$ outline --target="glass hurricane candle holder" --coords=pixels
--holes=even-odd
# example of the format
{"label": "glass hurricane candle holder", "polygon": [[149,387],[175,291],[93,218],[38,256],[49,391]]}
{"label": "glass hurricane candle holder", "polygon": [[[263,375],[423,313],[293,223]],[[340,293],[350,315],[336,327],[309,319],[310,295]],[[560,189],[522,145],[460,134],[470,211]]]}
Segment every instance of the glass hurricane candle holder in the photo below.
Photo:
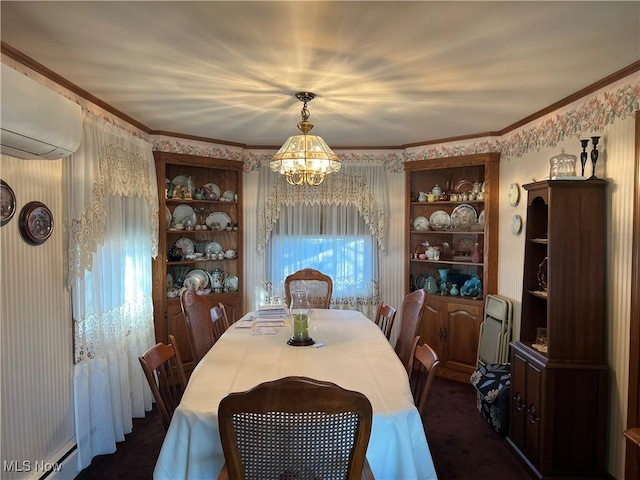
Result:
{"label": "glass hurricane candle holder", "polygon": [[296,346],[305,346],[315,344],[314,340],[309,337],[309,320],[311,309],[307,290],[295,290],[291,292],[291,301],[289,313],[290,313],[292,325],[292,334],[288,342],[289,345]]}

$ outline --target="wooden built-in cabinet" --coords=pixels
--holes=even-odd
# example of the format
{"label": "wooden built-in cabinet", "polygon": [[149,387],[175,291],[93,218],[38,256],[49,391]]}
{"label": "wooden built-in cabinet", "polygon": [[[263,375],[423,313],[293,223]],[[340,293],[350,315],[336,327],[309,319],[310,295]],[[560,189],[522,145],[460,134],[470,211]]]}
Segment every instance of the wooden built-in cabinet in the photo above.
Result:
{"label": "wooden built-in cabinet", "polygon": [[[242,306],[243,288],[243,250],[242,233],[243,227],[242,204],[242,163],[237,161],[163,152],[154,152],[159,196],[159,229],[158,256],[153,263],[153,292],[156,341],[168,342],[168,335],[175,335],[186,371],[193,369],[193,359],[179,296],[171,296],[177,292],[169,290],[171,280],[179,289],[184,278],[193,270],[201,270],[208,274],[217,269],[227,273],[229,281],[225,284],[222,292],[203,295],[213,306],[223,303],[232,322],[244,315]],[[177,177],[190,178],[193,191],[210,183],[218,187],[221,196],[227,191],[229,200],[219,200],[174,197],[168,198],[166,193],[167,181],[173,181]],[[224,251],[231,249],[237,252],[236,258],[212,259],[207,258],[168,260],[168,250],[182,239],[187,239],[193,243],[196,252],[205,253],[208,247],[211,252],[211,242],[217,242]],[[215,213],[213,219],[228,216],[232,225],[228,230],[224,224],[220,230],[209,228],[174,230],[171,224],[174,212],[179,206],[183,211],[192,208],[196,214],[196,224],[206,225],[208,216]]]}
{"label": "wooden built-in cabinet", "polygon": [[[604,203],[605,181],[597,180],[550,180],[524,185],[528,193],[520,341],[511,343],[511,390],[509,434],[506,440],[539,478],[580,477],[603,478],[604,471],[607,392],[604,304],[605,292],[605,222]],[[537,339],[537,330],[546,329],[546,350]]]}
{"label": "wooden built-in cabinet", "polygon": [[[409,293],[417,288],[424,288],[429,292],[419,330],[421,341],[430,344],[436,351],[440,360],[439,375],[466,382],[476,366],[479,329],[483,320],[484,300],[487,294],[497,291],[499,153],[489,153],[465,156],[406,162],[406,216],[408,223],[406,230],[405,273],[405,292]],[[432,225],[425,229],[415,220],[421,217],[430,219],[437,212],[443,212],[451,218],[451,225],[443,229],[434,229]],[[478,295],[462,296],[464,280],[476,274],[481,282],[482,288]],[[448,268],[449,287],[457,281],[458,295],[452,296],[449,288],[443,293],[440,289],[440,276],[439,269]],[[423,251],[425,242],[439,250],[439,259],[419,259],[415,254]],[[474,189],[483,191],[479,198],[451,200],[450,193],[461,194]],[[437,184],[445,194],[445,198],[426,200],[419,194],[432,192]],[[467,215],[475,211],[479,221],[470,225],[460,213]],[[427,290],[425,279],[433,278],[438,286],[437,292]],[[471,259],[474,248],[478,250],[480,257]]]}

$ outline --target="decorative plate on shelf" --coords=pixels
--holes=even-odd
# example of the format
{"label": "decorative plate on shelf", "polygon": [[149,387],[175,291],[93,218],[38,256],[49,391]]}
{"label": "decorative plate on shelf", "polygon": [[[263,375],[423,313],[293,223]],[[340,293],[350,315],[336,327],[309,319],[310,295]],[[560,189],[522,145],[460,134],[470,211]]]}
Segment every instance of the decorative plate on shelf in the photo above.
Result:
{"label": "decorative plate on shelf", "polygon": [[171,212],[168,207],[165,207],[165,215],[166,227],[167,229],[170,228],[170,227],[172,216]]}
{"label": "decorative plate on shelf", "polygon": [[205,248],[205,253],[207,254],[216,253],[221,253],[223,252],[223,248],[221,244],[217,242],[212,241],[207,244]]}
{"label": "decorative plate on shelf", "polygon": [[213,183],[208,183],[203,186],[203,187],[207,193],[214,193],[216,197],[216,201],[219,197],[220,199],[221,192],[220,188],[217,185]]}
{"label": "decorative plate on shelf", "polygon": [[456,184],[456,185],[453,190],[457,193],[468,193],[472,191],[473,191],[473,183],[467,180],[463,179]]}
{"label": "decorative plate on shelf", "polygon": [[442,210],[439,210],[432,213],[429,219],[429,226],[434,230],[440,231],[445,230],[451,226],[451,218],[449,214]]}
{"label": "decorative plate on shelf", "polygon": [[227,277],[224,283],[224,288],[226,289],[230,292],[234,292],[238,290],[238,277],[234,275]]}
{"label": "decorative plate on shelf", "polygon": [[184,237],[175,242],[175,246],[179,248],[183,251],[183,255],[184,255],[195,252],[195,247],[194,243],[191,239]]}
{"label": "decorative plate on shelf", "polygon": [[473,251],[475,243],[479,242],[475,237],[471,236],[463,236],[457,240],[455,244],[455,248],[456,254],[462,255],[467,254]]}
{"label": "decorative plate on shelf", "polygon": [[471,226],[477,221],[478,217],[477,213],[474,207],[468,204],[460,204],[452,210],[451,219],[451,224],[452,228],[459,230],[469,230]]}
{"label": "decorative plate on shelf", "polygon": [[415,218],[413,222],[414,229],[420,231],[424,230],[428,230],[429,226],[429,221],[426,217],[420,216],[416,218]]}
{"label": "decorative plate on shelf", "polygon": [[217,230],[224,229],[227,225],[231,223],[231,218],[226,213],[222,212],[213,212],[206,218],[206,223],[209,228],[213,230]]}
{"label": "decorative plate on shelf", "polygon": [[187,273],[186,278],[197,278],[198,284],[196,290],[201,290],[207,288],[209,285],[210,278],[208,274],[204,271],[199,269],[194,269]]}
{"label": "decorative plate on shelf", "polygon": [[235,192],[234,192],[230,190],[226,190],[222,195],[221,199],[225,200],[230,202],[235,200]]}
{"label": "decorative plate on shelf", "polygon": [[485,223],[485,210],[482,210],[478,217],[478,223],[482,226],[484,227]]}
{"label": "decorative plate on shelf", "polygon": [[175,224],[184,224],[189,219],[194,226],[197,220],[196,212],[194,210],[191,206],[184,204],[179,204],[174,210],[172,216]]}

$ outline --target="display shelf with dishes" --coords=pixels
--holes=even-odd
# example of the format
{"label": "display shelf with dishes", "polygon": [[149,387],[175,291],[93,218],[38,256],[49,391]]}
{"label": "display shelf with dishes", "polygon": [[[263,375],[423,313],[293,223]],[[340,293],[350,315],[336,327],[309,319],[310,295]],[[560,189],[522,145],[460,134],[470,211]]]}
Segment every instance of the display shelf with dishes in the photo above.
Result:
{"label": "display shelf with dishes", "polygon": [[[223,303],[232,321],[243,315],[242,300],[243,249],[242,234],[243,221],[242,198],[242,162],[237,161],[163,152],[154,152],[159,195],[159,254],[153,263],[153,276],[154,320],[157,341],[167,342],[169,333],[176,337],[187,369],[192,367],[192,357],[185,324],[180,304],[180,292],[186,288],[193,290],[207,299],[211,306]],[[230,286],[220,286],[220,279],[225,277]],[[211,280],[214,273],[218,281],[213,289]]]}
{"label": "display shelf with dishes", "polygon": [[432,344],[441,358],[441,375],[466,382],[475,368],[476,350],[485,297],[489,293],[497,293],[497,266],[499,158],[498,152],[464,156],[405,162],[406,187],[405,216],[408,226],[405,232],[407,250],[405,268],[406,278],[405,293],[422,287],[428,294],[428,304],[421,325],[421,340]]}

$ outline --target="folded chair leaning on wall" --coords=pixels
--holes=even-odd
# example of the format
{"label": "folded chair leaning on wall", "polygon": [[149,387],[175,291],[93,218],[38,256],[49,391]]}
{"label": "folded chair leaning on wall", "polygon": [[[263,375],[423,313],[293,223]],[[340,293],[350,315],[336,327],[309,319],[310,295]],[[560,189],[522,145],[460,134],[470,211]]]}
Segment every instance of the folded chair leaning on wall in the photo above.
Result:
{"label": "folded chair leaning on wall", "polygon": [[497,432],[502,435],[506,435],[508,430],[510,382],[509,343],[511,339],[512,321],[512,303],[509,299],[496,295],[487,295],[485,302],[485,308],[484,319],[481,325],[478,346],[477,369],[472,375],[470,381],[477,391],[477,408],[487,423]]}

